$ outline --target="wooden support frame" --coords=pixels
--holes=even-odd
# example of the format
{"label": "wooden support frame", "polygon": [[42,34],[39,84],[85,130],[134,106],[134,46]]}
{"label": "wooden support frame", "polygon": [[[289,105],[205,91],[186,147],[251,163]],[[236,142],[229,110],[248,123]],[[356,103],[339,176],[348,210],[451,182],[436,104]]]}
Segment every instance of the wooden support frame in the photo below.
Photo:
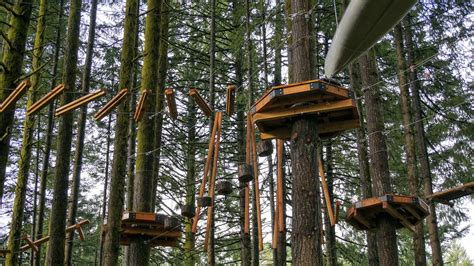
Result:
{"label": "wooden support frame", "polygon": [[25,93],[27,90],[31,85],[30,81],[29,80],[25,80],[18,84],[18,85],[4,100],[0,105],[0,113],[1,113],[6,110],[13,106]]}
{"label": "wooden support frame", "polygon": [[319,174],[321,179],[321,183],[323,190],[326,206],[326,207],[328,211],[328,215],[330,220],[331,226],[334,226],[336,223],[335,216],[333,211],[332,202],[330,198],[329,192],[325,176],[323,163],[321,157],[321,152],[318,151],[318,160]]}
{"label": "wooden support frame", "polygon": [[188,94],[192,97],[193,97],[195,101],[203,112],[207,117],[210,117],[212,111],[208,104],[201,96],[197,90],[193,88],[194,89],[190,89]]}
{"label": "wooden support frame", "polygon": [[383,202],[382,205],[385,210],[392,216],[400,220],[400,221],[404,226],[405,227],[409,229],[410,231],[415,232],[415,228],[414,225],[409,222],[404,215],[403,215],[399,212],[388,202]]}
{"label": "wooden support frame", "polygon": [[166,97],[168,108],[169,113],[171,118],[173,119],[177,119],[177,107],[176,103],[175,96],[174,92],[172,88],[169,88],[164,91]]}
{"label": "wooden support frame", "polygon": [[27,110],[27,116],[31,116],[35,114],[55,99],[63,92],[65,88],[64,84],[60,84],[57,86],[51,91],[44,96],[39,100],[32,105]]}
{"label": "wooden support frame", "polygon": [[104,106],[94,115],[95,120],[98,121],[102,120],[105,116],[106,116],[116,107],[122,102],[129,93],[129,90],[126,88],[124,88],[116,95]]}
{"label": "wooden support frame", "polygon": [[235,109],[235,96],[237,87],[234,85],[229,85],[227,86],[226,105],[226,111],[229,116],[230,116],[234,113]]}
{"label": "wooden support frame", "polygon": [[58,117],[64,114],[80,107],[88,103],[105,95],[105,90],[101,89],[100,89],[79,98],[67,104],[56,109],[55,116]]}
{"label": "wooden support frame", "polygon": [[254,190],[256,202],[257,227],[258,235],[259,251],[263,251],[263,241],[262,230],[261,215],[260,194],[259,185],[259,181],[258,160],[256,142],[256,134],[255,130],[254,125],[251,120],[253,118],[249,115],[251,129],[251,133],[252,155],[252,162],[254,174]]}
{"label": "wooden support frame", "polygon": [[209,181],[209,195],[211,198],[211,206],[208,207],[207,219],[205,236],[204,245],[204,251],[207,251],[209,240],[211,227],[213,220],[214,201],[215,197],[215,185],[217,173],[217,164],[220,145],[221,128],[222,122],[222,112],[216,112],[217,127],[217,131],[215,145],[213,155],[213,165],[211,177]]}
{"label": "wooden support frame", "polygon": [[22,236],[22,240],[24,240],[27,244],[34,252],[38,252],[39,249],[38,248],[30,238],[29,236],[25,234],[25,235]]}
{"label": "wooden support frame", "polygon": [[446,204],[449,204],[449,201],[457,199],[461,197],[467,196],[474,193],[474,180],[473,182],[469,182],[460,186],[453,188],[441,191],[427,196],[426,199],[435,201]]}
{"label": "wooden support frame", "polygon": [[[249,211],[250,203],[250,190],[248,182],[247,181],[244,185],[245,192],[244,195],[244,205],[245,203],[244,212],[244,233],[249,235],[250,231],[250,209]],[[251,158],[251,140],[250,135],[252,134],[251,127],[251,119],[249,114],[247,115],[246,132],[246,164],[250,166]]]}
{"label": "wooden support frame", "polygon": [[279,232],[284,232],[284,224],[283,191],[284,186],[283,169],[283,158],[284,144],[284,140],[278,139],[277,142],[277,201],[278,211],[279,217],[278,215]]}
{"label": "wooden support frame", "polygon": [[145,111],[145,103],[147,99],[148,95],[152,94],[150,90],[143,90],[139,99],[134,115],[134,120],[137,122],[141,121],[142,118]]}
{"label": "wooden support frame", "polygon": [[[210,160],[211,160],[214,149],[213,149],[215,141],[215,137],[217,130],[218,122],[217,124],[218,118],[216,115],[214,122],[213,127],[209,141],[208,152],[205,164],[203,178],[201,182],[199,194],[199,197],[203,197],[205,192],[205,187],[207,179],[207,177],[210,167]],[[195,233],[197,232],[197,226],[200,215],[201,207],[198,205],[196,209],[195,216],[193,220],[192,228],[192,232]]]}

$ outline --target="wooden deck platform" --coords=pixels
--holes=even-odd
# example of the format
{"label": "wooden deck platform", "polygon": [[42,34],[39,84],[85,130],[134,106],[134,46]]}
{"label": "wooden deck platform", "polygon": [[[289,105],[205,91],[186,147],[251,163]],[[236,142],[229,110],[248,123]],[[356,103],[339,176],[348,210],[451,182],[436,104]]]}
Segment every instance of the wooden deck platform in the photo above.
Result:
{"label": "wooden deck platform", "polygon": [[359,127],[359,118],[357,110],[356,103],[350,90],[344,88],[322,80],[313,80],[304,82],[273,87],[264,94],[252,107],[250,112],[252,116],[253,121],[260,130],[262,139],[274,139],[272,138],[286,139],[290,138],[292,123],[296,117],[304,116],[310,116],[318,121],[318,129],[320,137],[325,138],[334,136],[346,130]]}
{"label": "wooden deck platform", "polygon": [[[129,245],[132,239],[140,239],[147,242],[150,247],[158,246],[175,247],[178,243],[178,239],[180,238],[182,233],[179,227],[169,230],[165,228],[165,220],[169,218],[168,216],[161,214],[142,212],[125,212],[122,216],[122,220],[120,240],[120,245]],[[102,233],[105,240],[105,235],[107,231],[107,226],[105,223],[102,228]]]}
{"label": "wooden deck platform", "polygon": [[454,188],[441,191],[440,192],[434,193],[426,197],[427,200],[431,200],[436,201],[443,203],[445,203],[462,197],[470,195],[474,193],[474,181],[473,181]]}
{"label": "wooden deck platform", "polygon": [[377,220],[383,215],[387,215],[395,220],[397,228],[405,227],[414,232],[414,226],[426,217],[429,213],[428,205],[421,199],[419,197],[395,195],[388,194],[383,196],[370,198],[357,202],[347,211],[346,217],[346,221],[357,229],[362,230],[367,230],[377,228]]}

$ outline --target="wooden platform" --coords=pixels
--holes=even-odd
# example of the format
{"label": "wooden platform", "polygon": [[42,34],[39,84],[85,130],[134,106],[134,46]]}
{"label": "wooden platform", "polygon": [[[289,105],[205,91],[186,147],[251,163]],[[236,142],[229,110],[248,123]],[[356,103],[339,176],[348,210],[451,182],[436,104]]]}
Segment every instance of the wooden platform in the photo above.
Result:
{"label": "wooden platform", "polygon": [[[120,245],[129,245],[132,239],[139,239],[147,242],[148,245],[152,247],[157,246],[173,247],[177,246],[178,240],[181,236],[181,228],[166,229],[164,224],[167,217],[166,215],[153,213],[139,212],[125,212],[122,216],[122,220],[120,240]],[[102,230],[103,239],[105,239],[105,235],[107,231],[107,225],[104,223]]]}
{"label": "wooden platform", "polygon": [[272,138],[286,139],[290,138],[292,124],[296,117],[299,117],[304,115],[313,117],[318,123],[318,129],[320,137],[325,138],[334,136],[346,130],[359,127],[359,119],[356,104],[351,91],[337,85],[320,80],[309,81],[273,87],[269,90],[252,106],[251,111],[252,118],[260,130],[262,139],[274,139]]}
{"label": "wooden platform", "polygon": [[436,201],[443,203],[446,203],[452,200],[453,200],[466,196],[470,195],[474,193],[474,181],[454,188],[441,191],[430,195],[426,197],[427,200],[431,200]]}
{"label": "wooden platform", "polygon": [[362,230],[367,230],[377,228],[377,220],[383,215],[388,216],[395,220],[397,228],[405,227],[414,232],[414,226],[419,222],[429,215],[428,205],[421,199],[417,197],[394,195],[389,194],[379,197],[368,198],[355,203],[347,212],[346,217],[346,221],[357,229]]}

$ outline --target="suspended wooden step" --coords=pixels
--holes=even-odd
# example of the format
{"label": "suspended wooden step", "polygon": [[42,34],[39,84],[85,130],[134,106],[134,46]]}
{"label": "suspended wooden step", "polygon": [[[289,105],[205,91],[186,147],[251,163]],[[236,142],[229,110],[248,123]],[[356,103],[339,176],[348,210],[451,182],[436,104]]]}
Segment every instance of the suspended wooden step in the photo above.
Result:
{"label": "suspended wooden step", "polygon": [[388,194],[383,196],[370,198],[357,202],[347,211],[346,217],[346,221],[357,229],[362,230],[367,230],[377,228],[377,220],[382,216],[388,215],[390,217],[394,220],[397,228],[405,227],[412,231],[415,230],[414,226],[424,219],[429,213],[428,205],[421,199],[419,197],[395,195]]}
{"label": "suspended wooden step", "polygon": [[206,116],[208,117],[210,116],[212,111],[208,104],[207,103],[200,95],[196,89],[192,89],[189,91],[189,95],[194,98],[195,101]]}
{"label": "suspended wooden step", "polygon": [[[50,237],[51,236],[46,236],[42,238],[32,242],[28,235],[25,235],[21,238],[28,243],[27,244],[22,246],[19,250],[23,252],[32,248],[36,253],[38,251],[38,247],[42,244],[49,241]],[[66,233],[68,233],[76,230],[80,233],[79,234],[81,241],[84,241],[84,236],[83,232],[82,227],[90,223],[89,220],[84,220],[80,222],[70,226],[66,228]]]}
{"label": "suspended wooden step", "polygon": [[177,109],[176,104],[175,97],[173,89],[169,88],[165,90],[166,100],[167,98],[168,109],[170,116],[172,119],[176,119],[177,117]]}
{"label": "suspended wooden step", "polygon": [[101,89],[96,91],[95,91],[79,98],[67,104],[56,109],[55,116],[57,117],[76,109],[92,101],[105,95],[105,91]]}
{"label": "suspended wooden step", "polygon": [[151,91],[149,90],[143,90],[139,99],[134,115],[134,120],[137,122],[141,121],[142,118],[145,110],[145,103],[147,98],[151,93]]}
{"label": "suspended wooden step", "polygon": [[116,107],[124,100],[129,93],[128,89],[124,88],[116,95],[104,106],[94,115],[94,118],[98,121],[99,121],[109,114]]}
{"label": "suspended wooden step", "polygon": [[355,100],[351,91],[337,85],[321,80],[314,80],[303,82],[273,87],[264,94],[253,106],[251,110],[252,118],[260,130],[260,134],[261,139],[290,139],[292,124],[296,117],[304,116],[309,116],[315,119],[318,123],[318,132],[321,138],[325,138],[332,137],[346,130],[359,127],[359,119]]}
{"label": "suspended wooden step", "polygon": [[441,191],[430,195],[426,197],[427,200],[431,200],[446,204],[453,200],[466,196],[470,195],[474,193],[474,181],[473,181],[454,188]]}
{"label": "suspended wooden step", "polygon": [[229,116],[230,116],[234,113],[235,109],[235,98],[236,88],[238,88],[234,85],[229,85],[227,88],[226,107],[226,111]]}
{"label": "suspended wooden step", "polygon": [[325,61],[325,74],[329,79],[371,47],[385,34],[401,20],[410,9],[417,1],[413,0],[396,1],[390,0],[379,0],[375,1],[367,0],[351,1],[346,10],[337,29]]}
{"label": "suspended wooden step", "polygon": [[187,218],[191,218],[195,216],[196,210],[194,206],[190,204],[186,204],[181,207],[181,215]]}
{"label": "suspended wooden step", "polygon": [[[179,223],[175,218],[169,217],[163,214],[159,214],[146,212],[125,212],[122,216],[120,238],[120,245],[129,245],[133,239],[139,239],[146,242],[151,247],[157,246],[174,247],[178,245],[178,240],[181,236],[181,229]],[[107,226],[105,223],[102,230],[103,238],[104,240],[107,230]],[[167,223],[168,228],[164,228]]]}
{"label": "suspended wooden step", "polygon": [[44,96],[43,97],[28,108],[27,113],[28,117],[35,114],[59,96],[64,90],[65,89],[64,84],[57,85],[54,89]]}
{"label": "suspended wooden step", "polygon": [[24,94],[31,85],[30,81],[28,80],[24,80],[8,95],[0,105],[0,113],[6,110],[14,105]]}

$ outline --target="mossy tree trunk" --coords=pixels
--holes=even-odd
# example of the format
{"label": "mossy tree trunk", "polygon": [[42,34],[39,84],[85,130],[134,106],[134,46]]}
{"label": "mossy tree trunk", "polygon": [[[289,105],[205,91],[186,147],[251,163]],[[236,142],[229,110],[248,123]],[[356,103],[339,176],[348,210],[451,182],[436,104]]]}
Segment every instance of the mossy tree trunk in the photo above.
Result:
{"label": "mossy tree trunk", "polygon": [[[76,141],[76,148],[74,158],[72,181],[72,186],[70,198],[70,205],[69,207],[67,224],[70,226],[76,223],[77,210],[80,191],[79,192],[80,186],[82,166],[84,145],[85,134],[87,114],[87,104],[80,108],[80,113],[79,117]],[[97,6],[98,0],[92,0],[91,3],[89,28],[87,49],[83,74],[82,79],[82,93],[85,94],[89,93],[91,69],[92,65],[93,53],[95,37]],[[67,234],[65,257],[64,265],[72,265],[73,242],[75,232],[73,231]]]}
{"label": "mossy tree trunk", "polygon": [[[27,186],[31,162],[31,154],[32,152],[34,128],[36,124],[35,116],[26,116],[24,123],[22,146],[20,153],[19,167],[16,186],[12,217],[8,242],[8,248],[11,252],[6,259],[6,265],[15,265],[19,264],[18,255],[21,245],[21,237],[23,224]],[[33,72],[40,68],[43,51],[43,47],[46,25],[47,0],[41,0],[40,3],[35,35],[32,64]],[[37,71],[31,78],[31,86],[28,91],[27,108],[31,106],[36,100],[40,84],[41,72]]]}
{"label": "mossy tree trunk", "polygon": [[[120,252],[119,240],[120,236],[122,210],[124,202],[124,193],[127,159],[127,143],[130,106],[127,100],[120,104],[117,110],[117,115],[115,129],[114,149],[111,176],[110,194],[108,203],[107,228],[104,245],[104,255],[103,259],[104,265],[111,266],[117,265]],[[134,88],[132,88],[133,80],[133,69],[134,64],[133,60],[135,53],[135,45],[137,36],[138,10],[139,0],[127,0],[126,5],[126,11],[124,29],[124,35],[121,56],[121,62],[119,76],[119,90],[127,88],[134,93]]]}
{"label": "mossy tree trunk", "polygon": [[[12,9],[15,14],[11,14],[9,24],[8,30],[5,35],[0,37],[4,39],[2,58],[0,65],[0,101],[3,101],[15,88],[21,75],[29,26],[33,3],[33,0],[16,0],[13,4]],[[7,163],[10,147],[10,140],[14,118],[15,106],[13,106],[8,109],[0,113],[0,202],[3,195]]]}
{"label": "mossy tree trunk", "polygon": [[[415,196],[419,194],[418,187],[418,177],[416,171],[415,145],[412,124],[412,118],[410,102],[410,97],[408,77],[406,75],[406,66],[405,51],[403,37],[403,30],[401,24],[398,24],[395,28],[393,32],[397,55],[397,70],[400,93],[400,101],[403,120],[405,154],[407,167],[407,176],[410,194]],[[423,221],[415,226],[415,232],[413,232],[413,237],[415,265],[419,266],[423,266],[427,264],[426,260],[426,256],[424,236],[424,230]]]}
{"label": "mossy tree trunk", "polygon": [[[64,263],[65,235],[67,204],[68,180],[71,150],[73,123],[73,112],[68,112],[61,117],[59,126],[57,144],[57,156],[53,187],[53,200],[51,212],[49,228],[50,238],[47,250],[45,265],[59,265]],[[79,34],[82,0],[71,0],[70,5],[67,35],[66,40],[66,49],[63,70],[62,81],[65,87],[65,90],[61,98],[61,105],[65,105],[71,101],[76,84],[77,56],[79,44]]]}
{"label": "mossy tree trunk", "polygon": [[[149,115],[145,114],[138,125],[137,138],[136,174],[134,182],[134,190],[133,211],[151,212],[152,208],[153,176],[152,177],[153,167],[153,153],[149,153],[154,149],[154,119]],[[145,56],[142,71],[141,90],[150,90],[152,96],[157,92],[157,77],[159,48],[156,44],[159,42],[160,34],[160,12],[161,0],[148,0],[148,10],[145,27],[145,43],[144,52]],[[141,239],[137,238],[132,240],[130,246],[130,265],[149,265],[150,247]],[[152,97],[148,97],[144,106],[146,112],[150,113],[154,112],[156,100]]]}
{"label": "mossy tree trunk", "polygon": [[[365,103],[365,110],[367,122],[367,133],[369,137],[369,153],[373,191],[374,196],[378,197],[392,192],[388,162],[387,145],[383,133],[385,128],[384,123],[382,105],[382,101],[380,89],[377,85],[378,79],[374,50],[371,50],[361,57],[359,61],[362,81],[362,87],[367,88],[364,93]],[[396,229],[393,220],[385,216],[381,216],[377,222],[377,245],[380,265],[398,265],[398,258]]]}

